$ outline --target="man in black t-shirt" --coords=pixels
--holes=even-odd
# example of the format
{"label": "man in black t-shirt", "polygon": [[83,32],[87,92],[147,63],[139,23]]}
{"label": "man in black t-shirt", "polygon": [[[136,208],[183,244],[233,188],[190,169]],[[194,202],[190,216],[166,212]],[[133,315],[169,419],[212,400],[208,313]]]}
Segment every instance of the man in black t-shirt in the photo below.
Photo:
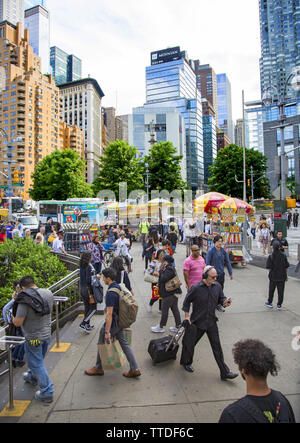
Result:
{"label": "man in black t-shirt", "polygon": [[234,345],[233,350],[234,361],[239,367],[241,374],[247,385],[247,395],[224,409],[218,423],[295,423],[295,417],[291,405],[285,396],[279,392],[269,388],[267,382],[267,377],[269,373],[274,376],[276,376],[280,368],[275,356],[271,349],[264,345],[261,341],[248,339],[249,340],[240,341]]}
{"label": "man in black t-shirt", "polygon": [[[117,273],[112,267],[102,270],[103,281],[108,287],[105,299],[106,301],[106,311],[105,322],[100,330],[98,343],[101,344],[108,343],[114,339],[118,340],[130,366],[130,370],[122,375],[127,378],[135,378],[141,376],[141,372],[139,368],[132,350],[125,337],[124,330],[120,328],[118,324],[119,304],[119,296],[118,292],[121,289],[118,283],[116,283]],[[98,350],[96,364],[93,368],[85,370],[85,374],[91,376],[103,376],[104,372],[99,352]]]}
{"label": "man in black t-shirt", "polygon": [[284,236],[283,235],[282,231],[278,231],[276,236],[271,242],[271,246],[273,246],[274,242],[277,241],[279,242],[280,246],[280,248],[279,249],[284,252],[287,252],[289,247],[289,245],[286,239],[282,237]]}

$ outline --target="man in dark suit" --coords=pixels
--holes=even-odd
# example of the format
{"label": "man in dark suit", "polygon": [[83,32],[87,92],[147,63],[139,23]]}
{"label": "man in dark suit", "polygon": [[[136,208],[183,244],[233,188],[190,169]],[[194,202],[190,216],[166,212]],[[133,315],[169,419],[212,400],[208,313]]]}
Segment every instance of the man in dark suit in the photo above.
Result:
{"label": "man in dark suit", "polygon": [[[218,276],[215,268],[211,266],[207,266],[204,270],[203,276],[203,280],[199,283],[191,287],[185,298],[182,309],[185,313],[186,329],[185,335],[183,339],[183,346],[181,358],[181,364],[187,372],[194,372],[192,365],[195,346],[205,333],[207,334],[211,345],[214,356],[220,370],[220,375],[222,380],[233,379],[239,375],[232,373],[225,363],[221,346],[217,324],[218,319],[215,314],[215,310],[220,303],[225,309],[231,305],[231,299],[226,299],[223,292],[221,285],[216,281]],[[191,303],[193,307],[191,316],[189,314]]]}

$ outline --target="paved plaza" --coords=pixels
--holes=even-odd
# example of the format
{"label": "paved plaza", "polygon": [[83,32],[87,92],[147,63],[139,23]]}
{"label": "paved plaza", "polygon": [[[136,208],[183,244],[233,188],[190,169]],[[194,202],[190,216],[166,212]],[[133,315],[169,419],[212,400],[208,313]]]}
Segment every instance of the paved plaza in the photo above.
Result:
{"label": "paved plaza", "polygon": [[[103,316],[94,316],[95,330],[88,336],[78,329],[80,318],[66,325],[61,332],[61,343],[72,343],[65,353],[49,352],[46,358],[46,364],[55,387],[54,403],[47,405],[41,404],[33,399],[34,388],[23,383],[22,378],[23,367],[15,370],[15,381],[14,396],[16,400],[30,400],[31,402],[21,417],[0,417],[0,422],[73,423],[87,422],[110,423],[213,423],[218,422],[222,410],[228,405],[245,394],[245,383],[240,376],[233,381],[221,381],[218,369],[206,335],[196,347],[193,374],[186,372],[179,364],[180,350],[176,361],[165,363],[154,367],[147,351],[149,341],[162,335],[150,333],[150,327],[159,323],[160,317],[157,303],[150,314],[146,311],[150,298],[150,284],[143,282],[144,263],[141,258],[141,244],[133,244],[134,272],[130,276],[139,306],[138,320],[133,326],[133,349],[143,375],[138,379],[125,379],[122,375],[122,370],[106,372],[104,377],[90,377],[84,374],[85,369],[92,367],[95,363],[99,328],[103,321]],[[267,271],[259,267],[248,265],[245,269],[238,265],[234,270],[234,280],[230,281],[227,276],[224,295],[233,297],[232,307],[223,314],[218,312],[220,336],[226,362],[232,371],[237,371],[231,352],[233,344],[240,339],[253,338],[261,339],[274,350],[281,365],[281,370],[277,378],[269,377],[270,386],[286,395],[293,407],[297,422],[300,422],[300,352],[292,349],[292,329],[296,326],[300,326],[300,279],[288,278],[284,307],[282,311],[271,310],[265,307],[268,286]],[[0,412],[8,401],[8,377],[1,377],[0,382]],[[179,275],[183,280],[182,267],[185,256],[185,246],[179,245],[175,258]],[[172,313],[170,314],[167,328],[174,325]],[[178,304],[181,308],[185,291]],[[54,335],[52,346],[56,343]]]}

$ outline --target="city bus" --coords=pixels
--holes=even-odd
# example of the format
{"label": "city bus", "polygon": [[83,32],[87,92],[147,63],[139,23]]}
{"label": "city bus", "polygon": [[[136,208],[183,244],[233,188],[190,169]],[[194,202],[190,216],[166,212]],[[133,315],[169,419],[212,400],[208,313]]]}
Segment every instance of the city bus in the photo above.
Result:
{"label": "city bus", "polygon": [[105,207],[104,203],[98,199],[70,199],[63,201],[57,201],[53,200],[37,202],[37,217],[40,223],[46,224],[48,217],[52,217],[53,221],[61,224],[74,223],[86,223],[100,225],[104,217]]}

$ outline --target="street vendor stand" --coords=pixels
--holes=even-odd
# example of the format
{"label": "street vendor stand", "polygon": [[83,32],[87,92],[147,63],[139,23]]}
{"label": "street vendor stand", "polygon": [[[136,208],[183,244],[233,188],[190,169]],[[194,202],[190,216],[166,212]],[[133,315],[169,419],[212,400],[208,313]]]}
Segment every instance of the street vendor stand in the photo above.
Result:
{"label": "street vendor stand", "polygon": [[73,255],[79,255],[83,252],[88,250],[88,246],[92,241],[93,235],[97,232],[99,228],[97,225],[85,223],[69,223],[67,224],[62,224],[62,229],[64,232],[64,247],[67,253]]}
{"label": "street vendor stand", "polygon": [[228,252],[230,260],[232,264],[240,263],[244,267],[251,258],[243,245],[243,234],[241,225],[247,222],[247,215],[252,211],[252,207],[247,203],[235,198],[233,198],[216,193],[209,193],[213,196],[208,195],[200,197],[202,202],[207,203],[200,205],[200,211],[198,203],[197,207],[197,215],[204,218],[211,223],[211,228],[210,233],[202,233],[200,236],[200,245],[201,253],[204,259],[209,248],[213,247],[213,240],[216,235],[221,235],[224,245],[224,249]]}

